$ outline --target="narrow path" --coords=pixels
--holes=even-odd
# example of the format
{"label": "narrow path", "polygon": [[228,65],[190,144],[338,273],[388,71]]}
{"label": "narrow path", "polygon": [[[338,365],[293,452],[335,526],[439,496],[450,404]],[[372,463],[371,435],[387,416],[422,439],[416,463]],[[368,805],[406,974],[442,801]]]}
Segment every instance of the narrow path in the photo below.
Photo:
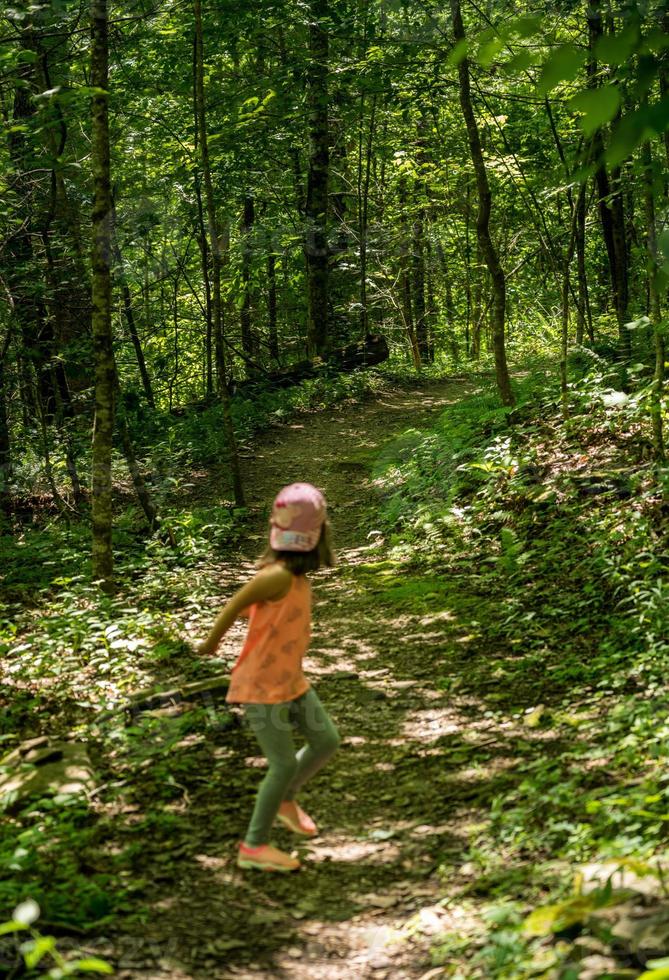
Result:
{"label": "narrow path", "polygon": [[[460,767],[456,780],[448,762],[455,745],[477,745],[479,724],[438,685],[455,638],[448,613],[440,609],[401,612],[381,606],[377,590],[366,587],[366,572],[385,557],[376,540],[373,518],[378,499],[367,464],[386,442],[413,427],[423,426],[468,389],[463,382],[449,382],[418,390],[397,391],[366,405],[349,406],[275,428],[260,441],[246,476],[251,508],[258,509],[258,531],[244,546],[248,568],[226,567],[220,572],[225,588],[248,571],[264,540],[267,505],[281,485],[298,479],[314,482],[327,493],[340,565],[315,579],[315,632],[306,670],[341,730],[344,742],[336,760],[305,789],[304,802],[321,824],[322,835],[301,849],[305,864],[298,876],[265,876],[238,872],[234,864],[235,843],[244,827],[262,761],[247,730],[209,731],[214,773],[203,771],[201,784],[189,788],[186,824],[176,826],[164,891],[157,868],[151,918],[142,936],[128,936],[120,978],[291,978],[297,980],[439,976],[428,960],[431,936],[448,929],[457,911],[437,904],[446,892],[443,875],[464,849],[475,779]],[[234,657],[241,633],[227,637],[223,656]],[[289,848],[295,842],[278,830],[276,842]]]}

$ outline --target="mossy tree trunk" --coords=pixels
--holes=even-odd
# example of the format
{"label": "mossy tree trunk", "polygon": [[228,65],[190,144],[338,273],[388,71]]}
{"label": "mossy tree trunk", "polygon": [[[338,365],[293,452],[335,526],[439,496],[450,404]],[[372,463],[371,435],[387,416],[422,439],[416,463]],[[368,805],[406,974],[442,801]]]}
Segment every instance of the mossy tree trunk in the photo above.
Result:
{"label": "mossy tree trunk", "polygon": [[651,402],[651,417],[653,429],[653,438],[656,459],[661,463],[665,463],[665,455],[661,398],[664,380],[665,347],[662,332],[662,316],[660,290],[658,282],[658,254],[655,207],[652,152],[650,144],[647,140],[642,149],[642,159],[644,167],[644,197],[646,224],[646,235],[648,259],[648,275],[649,309],[653,330],[655,353],[655,366]]}
{"label": "mossy tree trunk", "polygon": [[92,35],[91,60],[91,85],[95,91],[92,101],[92,146],[91,157],[94,188],[92,250],[92,327],[95,373],[95,410],[92,461],[92,554],[93,576],[107,591],[111,589],[113,579],[111,466],[115,403],[115,370],[112,339],[111,310],[111,289],[112,207],[108,113],[108,15],[107,0],[91,0]]}
{"label": "mossy tree trunk", "polygon": [[[466,127],[471,158],[475,173],[478,197],[477,234],[479,247],[490,276],[493,293],[492,316],[492,336],[496,370],[496,380],[501,399],[504,405],[512,406],[514,402],[506,358],[505,337],[506,282],[504,273],[490,233],[490,219],[492,207],[492,198],[482,151],[480,136],[472,105],[468,59],[464,57],[458,67],[460,103]],[[451,0],[454,36],[457,43],[465,40],[465,35],[459,0]]]}
{"label": "mossy tree trunk", "polygon": [[209,246],[212,258],[213,293],[212,298],[213,327],[218,373],[218,390],[223,412],[223,422],[235,501],[238,506],[244,506],[244,496],[227,384],[225,348],[223,334],[221,285],[222,258],[221,253],[221,238],[218,229],[209,156],[205,106],[204,79],[204,67],[201,0],[194,0],[195,34],[195,74],[196,108],[200,162],[204,182],[209,236]]}
{"label": "mossy tree trunk", "polygon": [[310,150],[305,215],[306,227],[305,244],[308,302],[307,339],[309,356],[323,356],[327,351],[329,342],[328,305],[328,265],[329,257],[327,223],[328,219],[329,156],[328,79],[329,40],[327,21],[329,13],[327,0],[311,0],[309,7],[309,50],[308,93]]}

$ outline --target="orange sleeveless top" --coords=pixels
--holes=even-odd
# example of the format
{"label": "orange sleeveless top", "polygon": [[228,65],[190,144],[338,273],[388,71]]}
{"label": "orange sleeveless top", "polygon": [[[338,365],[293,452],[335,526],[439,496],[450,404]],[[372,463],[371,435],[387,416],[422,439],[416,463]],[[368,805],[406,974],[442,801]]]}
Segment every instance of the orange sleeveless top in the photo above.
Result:
{"label": "orange sleeveless top", "polygon": [[281,600],[258,602],[250,607],[248,632],[240,655],[232,671],[230,685],[226,700],[230,702],[261,703],[270,704],[293,700],[305,693],[310,686],[302,671],[302,658],[308,647],[311,633],[311,588],[306,576],[294,576],[288,592]]}

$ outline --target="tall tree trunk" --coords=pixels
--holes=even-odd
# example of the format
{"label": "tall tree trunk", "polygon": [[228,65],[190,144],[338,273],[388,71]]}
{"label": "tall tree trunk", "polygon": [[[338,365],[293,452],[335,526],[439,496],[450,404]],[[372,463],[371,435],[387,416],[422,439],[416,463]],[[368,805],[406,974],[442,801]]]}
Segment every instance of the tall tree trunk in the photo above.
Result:
{"label": "tall tree trunk", "polygon": [[111,467],[115,401],[115,378],[111,315],[111,217],[112,207],[108,113],[108,21],[107,0],[91,0],[92,35],[91,58],[91,85],[95,90],[92,100],[92,150],[91,157],[94,187],[92,249],[92,326],[95,372],[95,412],[92,457],[92,554],[93,576],[107,592],[112,588],[113,570],[112,529],[112,494]]}
{"label": "tall tree trunk", "polygon": [[[478,196],[477,236],[480,248],[491,278],[493,292],[492,329],[497,385],[503,405],[513,405],[514,401],[506,359],[505,340],[505,317],[506,287],[505,276],[490,234],[489,226],[492,201],[479,133],[472,105],[468,58],[463,58],[458,67],[460,102],[466,126],[471,157],[476,177]],[[451,0],[454,34],[456,43],[465,40],[465,35],[459,0]]]}
{"label": "tall tree trunk", "polygon": [[[251,274],[252,245],[251,240],[255,219],[254,198],[248,193],[244,198],[242,219],[240,228],[241,238],[242,305],[240,313],[242,348],[249,359],[256,359],[258,352],[258,346],[252,322],[252,297]],[[254,373],[248,361],[245,363],[247,377],[251,377]]]}
{"label": "tall tree trunk", "polygon": [[486,309],[484,309],[484,289],[487,283],[486,271],[483,264],[483,260],[479,241],[477,239],[476,250],[476,260],[474,268],[475,280],[472,292],[472,314],[470,358],[476,361],[480,360],[481,348],[481,337]]}
{"label": "tall tree trunk", "polygon": [[429,363],[431,359],[425,296],[426,277],[425,266],[425,230],[426,214],[425,199],[426,189],[423,175],[427,163],[426,146],[426,115],[422,106],[417,126],[416,159],[419,175],[413,181],[414,209],[414,217],[412,229],[412,275],[414,318],[417,341],[422,361]]}
{"label": "tall tree trunk", "polygon": [[430,361],[425,298],[425,255],[424,232],[424,209],[419,206],[412,227],[411,281],[413,298],[414,326],[421,361],[425,363]]}
{"label": "tall tree trunk", "polygon": [[65,514],[67,507],[66,503],[59,490],[55,479],[51,455],[50,440],[45,409],[38,389],[37,393],[38,411],[44,461],[44,472],[52,494],[53,500],[61,514]]}
{"label": "tall tree trunk", "polygon": [[465,284],[466,306],[465,331],[465,351],[467,357],[471,356],[470,343],[470,334],[472,322],[473,299],[472,292],[471,244],[470,226],[471,224],[471,183],[468,179],[466,187],[465,210]]}
{"label": "tall tree trunk", "polygon": [[268,343],[270,356],[273,362],[278,363],[279,359],[279,354],[277,324],[277,293],[276,270],[276,255],[274,251],[272,242],[270,240],[267,258],[267,274],[268,290],[267,294],[268,316]]}
{"label": "tall tree trunk", "polygon": [[200,253],[202,275],[205,293],[205,316],[206,320],[205,337],[205,383],[206,393],[208,397],[212,396],[214,391],[213,370],[213,308],[210,278],[209,253],[203,209],[199,175],[195,177],[195,187],[198,216],[198,242]]}
{"label": "tall tree trunk", "polygon": [[116,419],[122,443],[123,451],[138,501],[144,513],[151,531],[155,530],[159,523],[158,513],[143,476],[137,459],[128,423],[117,371],[114,364],[115,378],[115,391],[117,402],[117,408]]}
{"label": "tall tree trunk", "polygon": [[577,258],[578,302],[577,343],[582,344],[586,330],[590,344],[594,344],[594,333],[587,278],[585,255],[586,198],[587,182],[583,182],[580,188],[576,203],[576,246]]}
{"label": "tall tree trunk", "polygon": [[78,472],[73,432],[75,424],[75,416],[63,361],[56,361],[54,368],[56,399],[56,421],[61,432],[65,450],[66,466],[71,483],[76,508],[80,510],[85,503],[85,498],[82,490]]}
{"label": "tall tree trunk", "polygon": [[328,235],[329,137],[328,109],[329,105],[328,80],[329,36],[328,30],[329,0],[310,0],[308,92],[310,151],[305,213],[306,229],[305,244],[308,302],[307,337],[308,351],[311,356],[323,356],[327,351],[329,343],[328,303],[328,262],[329,258]]}
{"label": "tall tree trunk", "polygon": [[415,370],[419,372],[422,367],[421,356],[414,325],[412,295],[412,286],[410,252],[410,239],[406,209],[406,177],[401,173],[398,188],[398,195],[401,214],[399,260],[399,279],[402,315]]}
{"label": "tall tree trunk", "polygon": [[204,94],[204,71],[201,0],[194,0],[195,32],[195,66],[197,114],[199,134],[200,162],[204,180],[209,230],[209,242],[212,258],[213,284],[213,321],[215,341],[217,350],[218,391],[222,406],[224,431],[227,443],[234,495],[237,506],[244,506],[244,495],[227,384],[225,349],[223,339],[221,283],[221,244],[218,231],[209,157]]}
{"label": "tall tree trunk", "polygon": [[432,253],[429,238],[425,238],[425,282],[427,302],[427,307],[425,313],[428,359],[430,363],[434,362],[435,352],[435,346],[434,327],[436,312],[436,301],[434,287]]}
{"label": "tall tree trunk", "polygon": [[[621,192],[619,168],[609,177],[603,158],[604,147],[601,131],[597,130],[592,139],[592,152],[596,168],[595,175],[601,224],[607,255],[611,279],[611,284],[618,328],[620,356],[625,363],[629,362],[631,355],[631,337],[627,328],[628,284],[628,269],[624,219],[624,210]],[[595,51],[597,44],[603,33],[600,0],[591,0],[587,13],[589,44],[589,55],[586,67],[589,88],[597,88],[597,65]]]}
{"label": "tall tree trunk", "polygon": [[[49,235],[49,226],[53,223],[53,262],[57,271],[51,291],[53,305],[56,310],[56,339],[59,344],[65,344],[85,334],[84,324],[90,322],[91,308],[90,282],[82,246],[79,217],[76,206],[72,204],[65,179],[65,149],[68,133],[65,116],[58,100],[52,99],[46,111],[49,117],[47,123],[41,127],[42,136],[52,164],[51,177],[51,200],[45,216],[45,233]],[[24,45],[33,54],[35,79],[39,92],[53,91],[54,86],[51,78],[49,24],[42,19],[50,4],[38,11],[34,21],[38,29],[24,31]],[[64,87],[68,87],[67,75],[63,81]],[[69,63],[61,56],[59,63]]]}
{"label": "tall tree trunk", "polygon": [[9,482],[12,471],[12,457],[10,435],[7,411],[7,400],[5,378],[4,352],[0,362],[0,509],[7,509],[9,500]]}
{"label": "tall tree trunk", "polygon": [[[662,100],[666,100],[669,95],[669,73],[665,59],[660,63],[659,70],[659,77],[660,95]],[[664,145],[667,168],[669,168],[669,128],[665,128],[663,136]],[[662,20],[662,27],[665,35],[669,35],[669,9],[665,9]],[[669,193],[669,172],[665,170],[664,182],[665,194]]]}
{"label": "tall tree trunk", "polygon": [[41,403],[48,416],[52,416],[55,408],[55,395],[49,363],[53,355],[53,328],[42,298],[42,290],[34,288],[41,275],[33,254],[34,214],[45,206],[43,201],[36,201],[39,185],[33,182],[30,175],[36,166],[29,142],[24,131],[35,112],[32,98],[31,65],[25,64],[19,68],[13,103],[12,122],[8,135],[8,149],[15,175],[14,188],[21,201],[21,210],[27,217],[6,241],[5,277],[15,316],[20,328],[22,343],[21,359],[22,392],[26,416],[32,412],[35,418],[39,417],[38,400],[33,390],[33,370],[35,375]]}
{"label": "tall tree trunk", "polygon": [[[214,391],[213,374],[213,316],[209,261],[209,253],[203,207],[200,175],[195,171],[194,176],[194,184],[197,208],[197,223],[198,231],[197,238],[200,254],[203,281],[205,292],[205,315],[206,319],[205,334],[205,362],[204,366],[205,380],[205,389],[207,397],[211,397]],[[195,157],[199,156],[199,132],[200,126],[198,108],[198,46],[197,37],[194,37],[192,66],[193,72],[193,82],[192,86],[193,98]]]}
{"label": "tall tree trunk", "polygon": [[437,239],[436,252],[440,269],[441,269],[445,299],[446,334],[451,348],[451,353],[456,366],[459,362],[460,356],[459,344],[455,329],[456,313],[450,271],[442,242]]}
{"label": "tall tree trunk", "polygon": [[369,317],[367,293],[368,233],[369,189],[371,176],[371,167],[376,114],[377,94],[373,94],[368,128],[365,139],[363,132],[365,96],[363,91],[361,97],[359,137],[358,184],[358,205],[360,272],[360,323],[361,337],[365,337],[369,331]]}
{"label": "tall tree trunk", "polygon": [[116,214],[115,203],[112,198],[112,245],[114,261],[117,267],[116,273],[120,282],[122,292],[124,312],[135,354],[146,399],[151,408],[155,408],[155,402],[150,378],[148,372],[134,314],[132,299],[123,268],[123,259],[116,235]]}
{"label": "tall tree trunk", "polygon": [[662,333],[662,315],[660,293],[658,282],[657,240],[654,191],[652,151],[650,141],[645,141],[642,150],[642,159],[644,167],[644,202],[645,206],[648,260],[648,276],[650,316],[653,327],[655,354],[655,365],[651,404],[651,414],[654,446],[656,459],[663,464],[665,460],[662,409],[662,392],[664,380],[665,349]]}

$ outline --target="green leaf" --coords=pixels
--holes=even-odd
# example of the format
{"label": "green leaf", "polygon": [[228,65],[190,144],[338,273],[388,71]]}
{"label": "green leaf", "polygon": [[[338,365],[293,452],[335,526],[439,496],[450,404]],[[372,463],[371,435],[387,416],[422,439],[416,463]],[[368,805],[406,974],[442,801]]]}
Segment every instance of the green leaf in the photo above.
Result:
{"label": "green leaf", "polygon": [[446,63],[452,66],[457,66],[467,57],[468,51],[468,42],[466,39],[462,39],[451,49],[447,56]]}
{"label": "green leaf", "polygon": [[647,109],[643,107],[628,114],[618,121],[614,127],[609,145],[605,152],[605,159],[609,166],[614,167],[619,165],[631,156],[634,151],[641,143],[647,131],[648,115]]}
{"label": "green leaf", "polygon": [[551,906],[546,906],[533,910],[523,923],[523,931],[530,936],[546,936],[552,933],[559,911],[559,906],[555,905]]}
{"label": "green leaf", "polygon": [[665,966],[645,972],[638,977],[638,980],[669,980],[669,966]]}
{"label": "green leaf", "polygon": [[505,45],[504,39],[498,36],[493,36],[481,44],[478,49],[476,56],[476,60],[482,67],[487,68],[491,65],[496,57]]}
{"label": "green leaf", "polygon": [[541,96],[546,95],[561,82],[574,79],[586,60],[586,52],[573,44],[565,44],[555,50],[544,64],[537,87],[537,93]]}
{"label": "green leaf", "polygon": [[23,944],[22,951],[27,968],[34,968],[42,959],[46,955],[54,950],[56,945],[55,937],[51,936],[39,936],[36,940]]}
{"label": "green leaf", "polygon": [[657,54],[661,53],[669,48],[669,35],[659,27],[659,29],[649,32],[643,40],[643,51],[647,50]]}
{"label": "green leaf", "polygon": [[669,261],[669,229],[664,229],[658,237],[657,244],[659,253],[661,254],[665,261]]}
{"label": "green leaf", "polygon": [[114,972],[112,967],[104,961],[95,957],[89,957],[83,959],[77,960],[67,966],[73,967],[78,970],[104,974],[110,975]]}
{"label": "green leaf", "polygon": [[5,935],[28,928],[24,923],[13,920],[0,924],[0,936]]}
{"label": "green leaf", "polygon": [[649,126],[654,130],[657,135],[662,135],[669,127],[669,97],[666,97],[648,107],[647,114],[647,121]]}
{"label": "green leaf", "polygon": [[506,62],[501,66],[503,71],[508,74],[520,74],[537,62],[534,54],[527,49],[523,49]]}
{"label": "green leaf", "polygon": [[579,93],[570,100],[570,105],[573,110],[583,113],[583,117],[579,120],[579,124],[586,136],[592,135],[595,131],[608,122],[615,116],[620,106],[621,98],[619,90],[616,86],[608,85],[596,90],[590,90]]}
{"label": "green leaf", "polygon": [[543,17],[540,15],[523,15],[512,21],[505,27],[504,32],[505,36],[509,37],[515,35],[524,38],[532,37],[541,31],[543,24]]}
{"label": "green leaf", "polygon": [[639,33],[637,27],[633,25],[615,35],[609,35],[603,36],[599,39],[595,48],[595,53],[598,60],[608,65],[619,65],[625,63],[636,48],[639,42]]}
{"label": "green leaf", "polygon": [[582,922],[589,916],[595,906],[595,899],[590,896],[583,896],[579,895],[563,902],[535,909],[525,920],[523,924],[523,931],[529,936],[546,936]]}

